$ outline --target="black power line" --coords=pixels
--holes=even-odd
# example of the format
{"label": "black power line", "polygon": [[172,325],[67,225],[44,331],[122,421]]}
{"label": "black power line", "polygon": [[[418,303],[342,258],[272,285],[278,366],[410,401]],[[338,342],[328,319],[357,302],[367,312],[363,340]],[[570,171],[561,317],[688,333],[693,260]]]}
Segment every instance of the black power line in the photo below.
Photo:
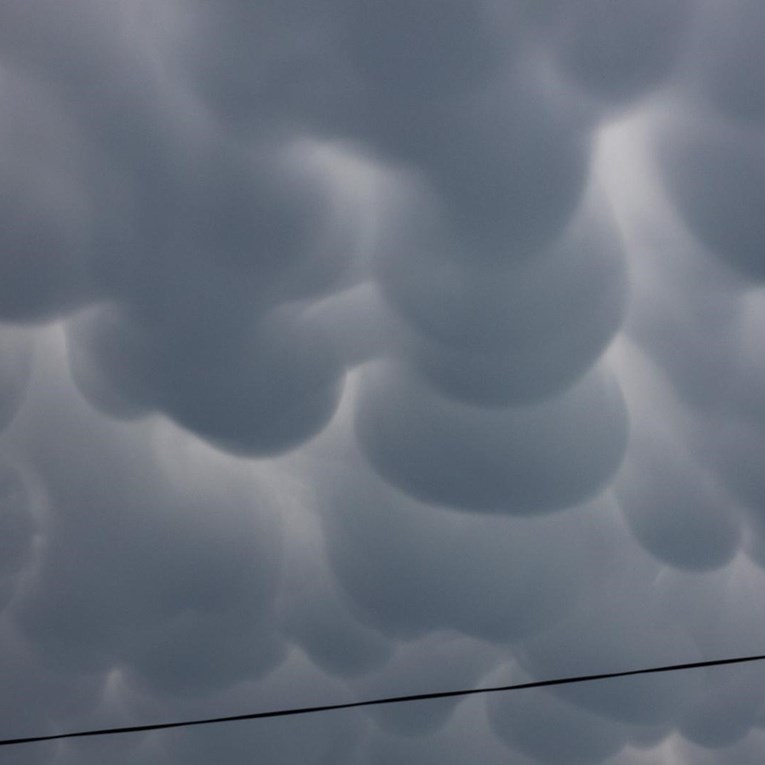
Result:
{"label": "black power line", "polygon": [[687,663],[617,672],[551,679],[504,686],[436,692],[382,698],[353,702],[277,710],[205,719],[81,731],[39,736],[0,740],[0,746],[6,746],[81,737],[101,736],[131,733],[241,721],[309,714],[362,707],[468,696],[478,694],[484,694],[596,681],[630,676],[671,672],[765,660],[765,655],[743,657]]}

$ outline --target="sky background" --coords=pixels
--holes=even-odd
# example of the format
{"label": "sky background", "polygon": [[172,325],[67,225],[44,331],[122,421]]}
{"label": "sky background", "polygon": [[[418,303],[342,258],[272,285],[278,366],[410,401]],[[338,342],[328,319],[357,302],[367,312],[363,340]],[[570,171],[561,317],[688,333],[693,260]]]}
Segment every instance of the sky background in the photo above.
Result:
{"label": "sky background", "polygon": [[[746,0],[5,0],[0,6],[0,735],[9,738],[623,670],[765,652],[765,2]],[[39,744],[0,750],[2,765],[391,765],[395,763],[511,765],[760,765],[765,747],[765,667],[746,665],[551,689],[139,735]]]}

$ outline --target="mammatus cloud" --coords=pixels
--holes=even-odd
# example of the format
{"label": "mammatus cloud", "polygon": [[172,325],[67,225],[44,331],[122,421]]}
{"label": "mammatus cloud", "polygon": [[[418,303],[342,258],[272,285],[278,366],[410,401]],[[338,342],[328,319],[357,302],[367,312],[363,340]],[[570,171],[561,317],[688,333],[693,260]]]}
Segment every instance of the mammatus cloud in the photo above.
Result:
{"label": "mammatus cloud", "polygon": [[[762,9],[748,0],[641,1],[341,0],[261,2],[34,0],[0,9],[0,656],[4,737],[477,686],[762,652],[765,539],[762,464],[765,447],[763,157]],[[339,714],[3,750],[0,760],[31,765],[281,762],[381,765],[397,762],[644,765],[761,761],[763,728],[762,669],[748,666]]]}
{"label": "mammatus cloud", "polygon": [[[394,368],[386,370],[373,369],[358,406],[356,430],[363,451],[379,474],[407,493],[428,503],[477,510],[521,513],[562,508],[583,501],[602,487],[618,466],[626,438],[626,414],[617,385],[608,375],[589,375],[564,395],[537,405],[501,409],[476,407],[449,401]],[[467,443],[473,444],[469,451],[462,446]]]}

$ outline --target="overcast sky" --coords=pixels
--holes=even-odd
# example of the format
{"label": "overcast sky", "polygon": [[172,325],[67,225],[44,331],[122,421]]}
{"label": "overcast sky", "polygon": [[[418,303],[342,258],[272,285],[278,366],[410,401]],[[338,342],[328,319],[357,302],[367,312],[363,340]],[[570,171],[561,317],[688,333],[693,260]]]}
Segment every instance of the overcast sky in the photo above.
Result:
{"label": "overcast sky", "polygon": [[[748,0],[4,0],[0,19],[0,738],[249,712],[765,653],[765,2]],[[147,734],[40,744],[0,750],[2,765],[400,765],[760,765],[765,747],[765,667],[746,665],[550,689]]]}

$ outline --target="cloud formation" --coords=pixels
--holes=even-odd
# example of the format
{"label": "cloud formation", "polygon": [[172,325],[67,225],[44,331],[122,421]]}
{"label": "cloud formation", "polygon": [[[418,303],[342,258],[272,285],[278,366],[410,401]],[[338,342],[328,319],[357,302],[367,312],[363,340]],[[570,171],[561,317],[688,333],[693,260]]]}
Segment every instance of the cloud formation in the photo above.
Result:
{"label": "cloud formation", "polygon": [[[765,429],[763,157],[762,9],[750,0],[581,0],[258,1],[29,0],[0,9],[0,667],[4,737],[466,687],[762,652],[765,548]],[[0,762],[52,765],[241,762],[377,765],[396,762],[621,765],[760,762],[763,731],[762,667],[746,667],[239,725],[1,750]]]}

